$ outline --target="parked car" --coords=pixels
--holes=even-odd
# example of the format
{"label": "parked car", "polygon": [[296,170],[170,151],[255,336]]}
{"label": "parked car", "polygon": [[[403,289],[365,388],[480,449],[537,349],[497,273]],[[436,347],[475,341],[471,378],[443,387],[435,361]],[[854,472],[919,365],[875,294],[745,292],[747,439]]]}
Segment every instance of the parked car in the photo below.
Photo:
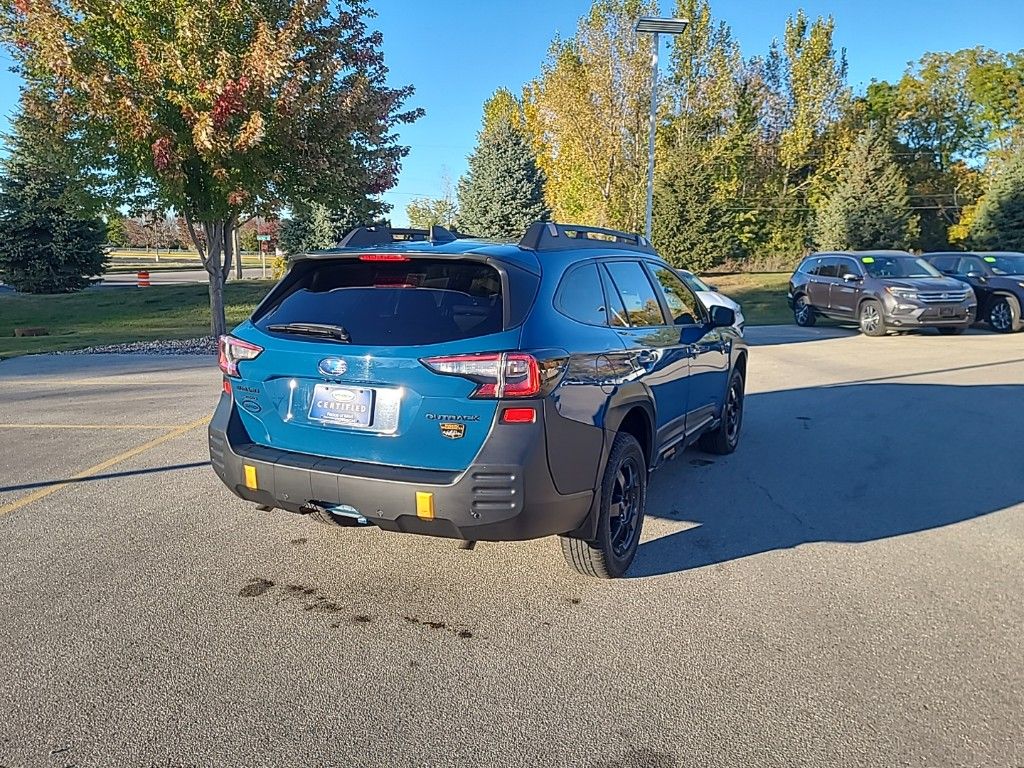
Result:
{"label": "parked car", "polygon": [[732,309],[736,318],[734,326],[739,333],[743,333],[745,321],[740,304],[718,291],[717,287],[710,285],[689,270],[677,269],[676,272],[686,285],[693,291],[704,306],[709,309],[714,306],[723,306]]}
{"label": "parked car", "polygon": [[310,514],[323,522],[361,525],[466,540],[516,540],[559,534],[567,563],[585,575],[615,578],[625,573],[636,553],[645,510],[648,473],[695,443],[710,453],[728,454],[737,447],[742,420],[748,350],[729,307],[706,308],[642,236],[579,226],[537,222],[516,246],[457,238],[437,226],[418,240],[382,227],[356,229],[335,249],[293,259],[288,273],[247,320],[219,342],[224,391],[208,431],[213,469],[235,494],[262,507]]}
{"label": "parked car", "polygon": [[1024,253],[1008,252],[976,252],[968,253],[957,252],[953,253],[931,253],[923,255],[934,267],[944,274],[965,282],[972,287],[978,302],[977,318],[986,322],[994,331],[1002,333],[1016,332],[1024,329],[1021,310],[1024,303]]}
{"label": "parked car", "polygon": [[819,252],[804,259],[790,279],[788,298],[797,325],[813,326],[818,316],[857,322],[862,334],[883,337],[888,331],[935,327],[942,334],[950,335],[963,333],[974,321],[977,303],[973,290],[962,282],[944,276],[925,260],[903,251]]}

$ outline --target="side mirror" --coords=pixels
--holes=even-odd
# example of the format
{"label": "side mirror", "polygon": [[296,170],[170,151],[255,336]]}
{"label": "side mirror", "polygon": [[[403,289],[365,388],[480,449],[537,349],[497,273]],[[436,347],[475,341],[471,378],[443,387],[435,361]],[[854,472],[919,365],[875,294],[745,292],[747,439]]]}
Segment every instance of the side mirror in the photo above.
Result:
{"label": "side mirror", "polygon": [[940,271],[945,275],[950,276],[954,276],[958,273],[953,269],[944,269]]}
{"label": "side mirror", "polygon": [[976,271],[972,271],[968,273],[967,277],[982,280],[986,277],[984,274]]}
{"label": "side mirror", "polygon": [[852,273],[847,273],[843,275],[843,280],[848,283],[859,282],[863,279],[861,277]]}
{"label": "side mirror", "polygon": [[731,308],[719,305],[715,305],[710,308],[711,327],[715,328],[730,327],[734,325],[736,320],[735,315],[735,311]]}
{"label": "side mirror", "polygon": [[708,284],[707,286],[711,291],[715,292],[719,292],[719,289],[717,285]]}

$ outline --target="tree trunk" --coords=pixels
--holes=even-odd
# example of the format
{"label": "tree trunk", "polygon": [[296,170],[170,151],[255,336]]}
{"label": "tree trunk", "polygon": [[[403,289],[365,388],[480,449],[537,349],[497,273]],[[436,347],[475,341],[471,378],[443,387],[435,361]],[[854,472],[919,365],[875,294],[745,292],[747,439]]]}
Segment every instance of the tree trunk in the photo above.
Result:
{"label": "tree trunk", "polygon": [[214,279],[212,275],[209,281],[209,292],[211,315],[211,335],[217,338],[227,333],[225,309],[224,296],[224,285],[222,281]]}
{"label": "tree trunk", "polygon": [[234,216],[224,221],[222,233],[223,241],[222,251],[223,255],[222,263],[223,267],[222,272],[223,278],[222,282],[226,284],[231,272],[233,261],[237,256],[236,251],[234,233],[237,217]]}
{"label": "tree trunk", "polygon": [[233,223],[231,230],[232,247],[235,259],[235,275],[236,279],[240,280],[244,278],[243,269],[243,262],[239,239],[239,227],[236,219]]}
{"label": "tree trunk", "polygon": [[196,247],[204,267],[208,273],[209,291],[211,315],[211,334],[216,338],[226,333],[226,323],[224,297],[225,266],[224,261],[225,230],[230,230],[230,220],[215,220],[201,223],[205,237],[205,243],[200,240],[191,215],[185,211],[184,216],[191,239]]}

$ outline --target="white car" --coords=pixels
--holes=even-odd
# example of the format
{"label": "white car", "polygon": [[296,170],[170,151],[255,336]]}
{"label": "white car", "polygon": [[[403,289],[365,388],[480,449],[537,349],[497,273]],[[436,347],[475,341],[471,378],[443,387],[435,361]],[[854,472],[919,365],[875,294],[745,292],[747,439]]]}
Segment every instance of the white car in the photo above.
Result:
{"label": "white car", "polygon": [[742,311],[741,305],[728,297],[718,292],[715,287],[704,282],[698,277],[688,270],[676,269],[677,273],[687,286],[693,290],[705,307],[718,306],[724,306],[733,310],[735,314],[735,321],[734,326],[742,336],[745,321]]}

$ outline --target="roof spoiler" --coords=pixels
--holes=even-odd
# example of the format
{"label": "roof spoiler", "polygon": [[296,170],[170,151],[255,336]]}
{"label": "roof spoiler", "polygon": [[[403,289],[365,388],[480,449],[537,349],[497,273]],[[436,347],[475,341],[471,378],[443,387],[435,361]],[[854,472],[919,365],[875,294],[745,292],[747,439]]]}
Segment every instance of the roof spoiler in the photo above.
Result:
{"label": "roof spoiler", "polygon": [[631,250],[654,255],[656,251],[644,236],[610,229],[552,222],[537,221],[532,224],[520,241],[519,247],[539,252],[586,248],[610,248]]}
{"label": "roof spoiler", "polygon": [[459,234],[438,225],[433,225],[428,229],[402,228],[395,228],[385,225],[355,227],[346,234],[339,243],[337,247],[342,248],[358,248],[385,245],[404,242],[429,242],[433,244],[446,243],[459,239]]}

